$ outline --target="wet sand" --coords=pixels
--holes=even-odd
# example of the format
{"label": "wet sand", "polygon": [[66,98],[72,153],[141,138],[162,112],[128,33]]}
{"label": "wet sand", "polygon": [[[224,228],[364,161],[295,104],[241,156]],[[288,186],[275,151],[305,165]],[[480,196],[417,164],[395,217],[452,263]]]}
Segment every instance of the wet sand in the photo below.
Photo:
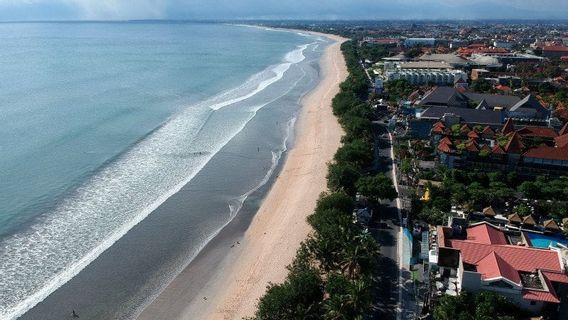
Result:
{"label": "wet sand", "polygon": [[244,234],[240,236],[224,231],[211,243],[208,251],[200,256],[169,285],[140,315],[138,319],[240,319],[254,314],[258,300],[264,293],[268,284],[282,282],[287,276],[286,266],[291,263],[300,244],[311,231],[305,218],[313,212],[320,193],[326,190],[327,165],[340,145],[342,131],[331,109],[331,100],[339,91],[339,85],[347,76],[347,69],[339,46],[345,39],[334,36],[324,35],[337,41],[327,47],[320,63],[321,71],[321,82],[302,101],[302,109],[296,128],[295,145],[289,153],[281,171]]}

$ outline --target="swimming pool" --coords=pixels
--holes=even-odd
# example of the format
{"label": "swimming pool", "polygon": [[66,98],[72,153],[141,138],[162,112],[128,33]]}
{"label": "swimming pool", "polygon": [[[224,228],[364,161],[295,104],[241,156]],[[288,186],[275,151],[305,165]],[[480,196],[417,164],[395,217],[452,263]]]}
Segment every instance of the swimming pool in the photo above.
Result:
{"label": "swimming pool", "polygon": [[525,232],[525,236],[530,243],[531,247],[542,248],[549,248],[550,246],[555,247],[568,247],[568,241],[565,237],[559,236],[554,236],[537,233],[531,232]]}

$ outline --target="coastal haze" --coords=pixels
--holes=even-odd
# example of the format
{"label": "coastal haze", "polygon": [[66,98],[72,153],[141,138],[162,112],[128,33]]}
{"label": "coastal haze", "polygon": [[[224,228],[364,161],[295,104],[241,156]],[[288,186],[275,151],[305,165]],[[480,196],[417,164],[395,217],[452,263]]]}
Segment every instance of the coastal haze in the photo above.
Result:
{"label": "coastal haze", "polygon": [[[9,319],[19,316],[57,290],[23,318],[59,319],[74,308],[100,319],[131,317],[182,269],[219,230],[235,217],[247,197],[267,183],[292,139],[292,132],[300,98],[318,82],[318,57],[329,41],[321,37],[240,26],[180,23],[33,23],[0,25],[0,36],[6,44],[1,56],[2,74],[2,148],[11,150],[1,163],[2,215],[0,250],[1,295],[0,316]],[[160,204],[181,189],[179,193],[159,209]]]}

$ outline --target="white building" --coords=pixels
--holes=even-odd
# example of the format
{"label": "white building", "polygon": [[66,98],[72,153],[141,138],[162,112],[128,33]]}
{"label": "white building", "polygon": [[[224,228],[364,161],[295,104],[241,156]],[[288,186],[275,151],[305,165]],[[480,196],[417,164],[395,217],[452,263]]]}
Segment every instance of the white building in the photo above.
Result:
{"label": "white building", "polygon": [[407,47],[415,47],[420,46],[431,47],[435,46],[436,42],[436,38],[406,38],[404,42],[404,46]]}
{"label": "white building", "polygon": [[494,41],[493,44],[494,47],[497,48],[501,48],[509,50],[511,50],[513,46],[513,44],[509,42],[499,41]]}
{"label": "white building", "polygon": [[405,80],[412,85],[423,85],[427,84],[438,85],[453,85],[455,81],[461,79],[467,81],[468,77],[466,73],[460,70],[446,70],[438,69],[440,70],[418,69],[404,69],[406,70],[385,71],[385,81]]}

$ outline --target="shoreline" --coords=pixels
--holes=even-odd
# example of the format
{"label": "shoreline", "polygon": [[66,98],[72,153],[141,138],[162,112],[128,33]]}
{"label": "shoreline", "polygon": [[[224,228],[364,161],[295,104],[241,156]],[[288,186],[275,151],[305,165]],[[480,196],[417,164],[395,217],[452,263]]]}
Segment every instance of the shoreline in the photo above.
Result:
{"label": "shoreline", "polygon": [[[228,243],[232,243],[231,250],[225,255],[205,253],[199,257],[169,284],[165,290],[157,296],[155,300],[143,310],[138,319],[238,319],[255,314],[257,300],[264,294],[268,282],[282,282],[288,274],[286,266],[292,262],[300,243],[305,240],[310,231],[306,218],[313,210],[320,193],[326,190],[327,165],[339,147],[343,132],[331,110],[331,100],[339,91],[339,85],[347,76],[347,69],[339,47],[346,39],[332,35],[310,32],[302,32],[329,38],[335,41],[327,47],[320,61],[322,76],[318,85],[301,100],[302,107],[295,130],[294,146],[288,153],[279,172],[264,199],[260,199],[261,205],[257,212],[253,213],[242,237],[219,234],[211,244],[211,251],[218,251]],[[194,290],[186,290],[190,282]]]}

